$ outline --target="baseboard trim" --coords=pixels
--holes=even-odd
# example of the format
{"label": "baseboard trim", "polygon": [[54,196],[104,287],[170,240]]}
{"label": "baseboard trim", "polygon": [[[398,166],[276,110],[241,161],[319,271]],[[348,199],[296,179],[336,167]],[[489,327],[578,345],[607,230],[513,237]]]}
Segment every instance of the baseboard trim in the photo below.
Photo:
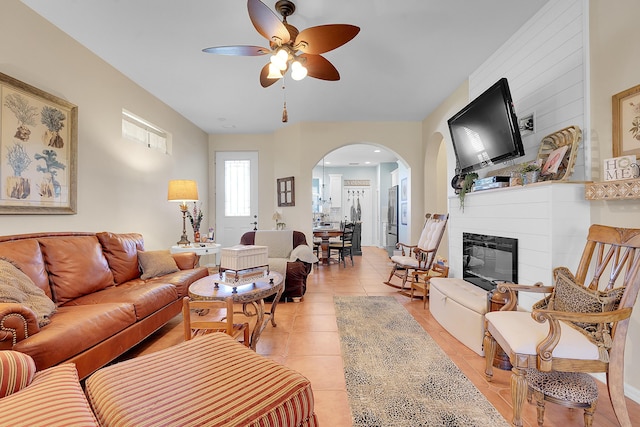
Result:
{"label": "baseboard trim", "polygon": [[[634,401],[635,402],[640,404],[640,389],[636,388],[632,386],[625,382],[624,386],[624,390],[625,396]],[[603,373],[598,373],[596,374],[592,374],[593,377],[606,384],[606,375]]]}

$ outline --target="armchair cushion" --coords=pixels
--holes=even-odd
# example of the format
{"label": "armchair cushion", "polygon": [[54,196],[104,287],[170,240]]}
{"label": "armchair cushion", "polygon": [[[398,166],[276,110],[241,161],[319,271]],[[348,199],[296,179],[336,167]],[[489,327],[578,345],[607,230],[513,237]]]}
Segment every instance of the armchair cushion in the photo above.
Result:
{"label": "armchair cushion", "polygon": [[32,381],[36,372],[36,366],[34,361],[29,355],[15,351],[8,350],[4,351],[0,351],[0,398],[3,398],[21,390],[29,385]]}
{"label": "armchair cushion", "polygon": [[0,399],[0,411],[3,425],[20,427],[35,426],[60,427],[67,426],[82,426],[87,427],[99,425],[92,411],[79,382],[78,375],[74,364],[66,363],[36,373],[35,377],[29,386],[18,392],[4,398]]}
{"label": "armchair cushion", "polygon": [[298,260],[308,263],[313,264],[319,261],[311,248],[305,244],[304,245],[300,245],[294,248],[291,252],[289,259],[290,262],[294,262]]}
{"label": "armchair cushion", "polygon": [[168,250],[161,250],[157,251],[138,251],[138,259],[140,267],[142,271],[141,279],[146,280],[155,277],[176,272],[179,270],[174,258]]}
{"label": "armchair cushion", "polygon": [[[549,334],[549,325],[545,323],[540,323],[532,318],[531,313],[523,311],[497,311],[486,313],[487,329],[507,354],[514,353],[532,355],[537,355],[536,346]],[[560,341],[553,351],[553,357],[586,360],[599,360],[600,356],[598,346],[585,335],[574,328],[564,321],[560,321],[561,331]]]}

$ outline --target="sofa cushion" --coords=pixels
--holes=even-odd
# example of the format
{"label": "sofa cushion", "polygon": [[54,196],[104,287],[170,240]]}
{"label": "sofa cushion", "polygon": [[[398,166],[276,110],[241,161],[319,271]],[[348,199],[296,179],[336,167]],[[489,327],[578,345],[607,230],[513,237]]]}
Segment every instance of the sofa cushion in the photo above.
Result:
{"label": "sofa cushion", "polygon": [[36,372],[36,368],[35,363],[31,357],[25,354],[15,351],[7,350],[5,351],[0,351],[0,398],[5,397],[21,390],[29,385],[33,379]]}
{"label": "sofa cushion", "polygon": [[142,235],[138,233],[132,233],[120,234],[108,232],[101,232],[96,235],[102,246],[104,254],[113,274],[115,283],[120,284],[140,276],[137,253],[144,250],[144,243]]}
{"label": "sofa cushion", "polygon": [[80,306],[59,306],[56,313],[51,319],[51,323],[37,333],[17,343],[13,349],[30,355],[34,360],[39,370],[45,369],[68,359],[80,353],[114,335],[135,323],[136,319],[133,305],[125,303],[108,303]]}
{"label": "sofa cushion", "polygon": [[[150,279],[146,282],[152,282],[169,283],[175,286],[178,293],[178,298],[181,299],[185,296],[188,296],[188,287],[195,281],[204,277],[208,276],[208,269],[205,267],[195,267],[197,268],[186,270],[182,270],[172,273],[167,274],[162,276]],[[138,282],[145,282],[141,279],[137,279],[131,282],[133,283]]]}
{"label": "sofa cushion", "polygon": [[49,298],[41,288],[37,287],[29,277],[12,263],[0,257],[0,302],[18,303],[24,305],[34,312],[38,321],[38,325],[41,327],[49,323],[50,317],[55,310],[56,306],[54,302]]}
{"label": "sofa cushion", "polygon": [[15,427],[29,427],[36,426],[59,427],[76,426],[81,427],[98,426],[97,420],[93,414],[80,385],[77,372],[73,364],[63,364],[37,373],[31,384],[19,392],[7,397],[0,399],[0,411],[3,425]]}
{"label": "sofa cushion", "polygon": [[9,241],[0,243],[0,256],[9,259],[26,274],[27,274],[36,285],[43,290],[48,297],[52,299],[52,294],[43,256],[37,239],[26,239],[24,240]]}
{"label": "sofa cushion", "polygon": [[103,368],[89,377],[86,382],[86,393],[98,419],[103,425],[136,426],[177,426],[196,425],[219,426],[300,426],[307,422],[315,426],[313,394],[309,380],[295,371],[257,354],[223,333],[214,333],[199,337],[160,351]]}
{"label": "sofa cushion", "polygon": [[152,278],[179,271],[179,269],[173,257],[168,250],[161,250],[157,251],[138,251],[138,258],[139,264],[142,272],[141,279],[146,280]]}
{"label": "sofa cushion", "polygon": [[54,300],[59,306],[72,299],[98,291],[114,284],[114,279],[97,237],[93,236],[71,236],[67,237],[57,236],[56,237],[44,238],[39,239],[42,250],[49,274]]}
{"label": "sofa cushion", "polygon": [[178,299],[178,291],[174,285],[164,282],[147,282],[140,280],[134,280],[117,286],[108,288],[73,300],[66,304],[66,306],[87,305],[109,303],[128,303],[133,305],[135,312],[136,320],[140,320],[152,314],[156,311]]}

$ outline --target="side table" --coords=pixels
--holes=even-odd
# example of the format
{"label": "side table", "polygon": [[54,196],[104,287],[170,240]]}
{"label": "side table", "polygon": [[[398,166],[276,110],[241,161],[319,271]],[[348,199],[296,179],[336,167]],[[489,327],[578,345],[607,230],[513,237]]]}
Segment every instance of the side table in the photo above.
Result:
{"label": "side table", "polygon": [[[170,248],[170,253],[190,252],[194,252],[198,257],[210,255],[215,255],[214,263],[210,266],[217,266],[217,254],[220,253],[221,244],[213,243],[191,243],[190,245],[184,246],[179,246],[175,245]],[[199,257],[198,260],[199,263]]]}
{"label": "side table", "polygon": [[[498,311],[509,302],[508,293],[502,293],[494,289],[487,294],[487,312]],[[502,370],[511,370],[512,366],[508,356],[498,344],[497,349],[493,362],[493,366]]]}
{"label": "side table", "polygon": [[[209,275],[196,281],[190,285],[188,291],[189,297],[195,300],[223,300],[230,296],[234,302],[244,305],[241,313],[248,317],[256,316],[256,322],[251,333],[250,346],[255,352],[261,333],[269,322],[275,327],[275,311],[284,288],[283,276],[276,272],[271,272],[268,276],[257,278],[255,282],[241,285],[235,284],[227,284],[222,278],[220,274]],[[274,294],[275,296],[268,312],[265,308],[264,299]],[[248,307],[252,307],[254,312],[247,311]]]}

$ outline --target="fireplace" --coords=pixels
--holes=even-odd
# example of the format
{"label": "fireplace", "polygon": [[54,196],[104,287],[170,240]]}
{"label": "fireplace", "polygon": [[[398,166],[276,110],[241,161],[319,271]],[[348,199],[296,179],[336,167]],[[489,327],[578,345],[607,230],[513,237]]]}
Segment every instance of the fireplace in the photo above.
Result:
{"label": "fireplace", "polygon": [[492,291],[496,286],[496,282],[501,281],[518,283],[518,239],[463,232],[463,279],[487,291]]}

